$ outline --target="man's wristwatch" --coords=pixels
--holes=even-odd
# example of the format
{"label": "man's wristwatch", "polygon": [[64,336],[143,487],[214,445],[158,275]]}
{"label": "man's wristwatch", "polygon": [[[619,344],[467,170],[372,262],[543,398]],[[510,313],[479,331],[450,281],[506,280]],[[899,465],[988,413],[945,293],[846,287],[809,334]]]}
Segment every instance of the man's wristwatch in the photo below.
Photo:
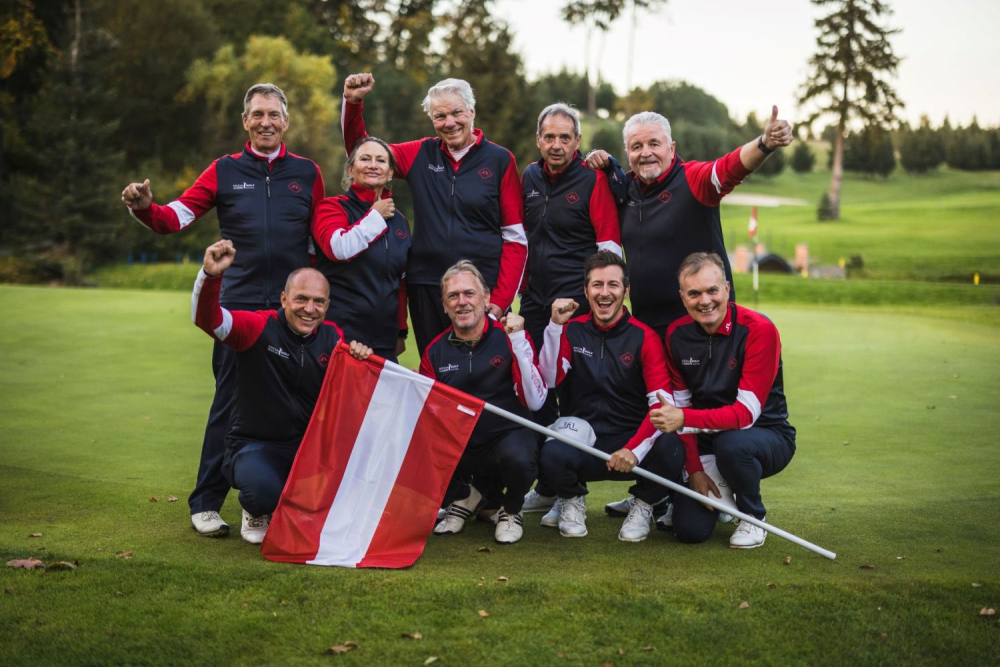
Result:
{"label": "man's wristwatch", "polygon": [[764,144],[763,139],[763,134],[758,139],[757,146],[765,155],[769,155],[773,153],[774,149],[769,148]]}

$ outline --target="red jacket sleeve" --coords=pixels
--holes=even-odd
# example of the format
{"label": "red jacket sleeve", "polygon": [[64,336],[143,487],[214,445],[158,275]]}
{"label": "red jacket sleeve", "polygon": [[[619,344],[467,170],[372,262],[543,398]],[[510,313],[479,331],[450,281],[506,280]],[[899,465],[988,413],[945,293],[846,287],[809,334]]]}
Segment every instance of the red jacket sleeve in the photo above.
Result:
{"label": "red jacket sleeve", "polygon": [[601,171],[595,171],[597,181],[591,195],[589,210],[591,222],[594,228],[598,250],[609,250],[621,257],[622,251],[620,230],[617,206],[610,190],[607,176]]}
{"label": "red jacket sleeve", "polygon": [[133,217],[146,227],[159,234],[171,234],[182,230],[209,210],[215,206],[217,190],[216,161],[214,161],[179,198],[164,206],[153,203],[145,209],[129,209]]}
{"label": "red jacket sleeve", "polygon": [[326,257],[336,262],[348,262],[367,250],[369,246],[384,235],[388,229],[387,223],[374,209],[370,209],[367,214],[355,223],[351,224],[341,202],[342,197],[329,197],[320,202],[311,223],[313,237]]}
{"label": "red jacket sleeve", "polygon": [[429,378],[436,379],[433,367],[432,367],[427,350],[425,349],[419,368],[419,373]]}
{"label": "red jacket sleeve", "polygon": [[215,339],[238,351],[249,349],[261,335],[268,319],[274,316],[274,311],[229,311],[219,305],[219,294],[223,276],[209,276],[201,269],[196,280],[192,296],[192,318],[195,324]]}
{"label": "red jacket sleeve", "polygon": [[519,289],[527,259],[527,239],[523,223],[523,201],[515,157],[510,153],[510,162],[501,182],[500,188],[501,230],[503,240],[497,282],[492,291],[490,301],[505,311],[510,307]]}
{"label": "red jacket sleeve", "polygon": [[714,207],[719,205],[723,197],[731,192],[750,173],[741,162],[740,155],[741,147],[714,161],[706,162],[684,162],[685,175],[690,188],[698,201],[706,206]]}
{"label": "red jacket sleeve", "polygon": [[[647,392],[647,399],[650,409],[655,409],[661,406],[658,396],[661,392],[671,401],[671,388],[667,367],[665,354],[663,345],[652,329],[644,326],[643,330],[645,335],[641,351],[641,359],[642,371]],[[657,430],[650,421],[647,409],[647,414],[639,428],[626,445],[627,449],[634,450],[645,440],[655,434]]]}
{"label": "red jacket sleeve", "polygon": [[749,332],[736,401],[732,405],[711,409],[684,408],[685,427],[719,430],[735,430],[751,427],[760,415],[762,407],[766,402],[777,373],[780,360],[780,340],[776,327],[768,320],[760,316],[755,316],[748,320]]}

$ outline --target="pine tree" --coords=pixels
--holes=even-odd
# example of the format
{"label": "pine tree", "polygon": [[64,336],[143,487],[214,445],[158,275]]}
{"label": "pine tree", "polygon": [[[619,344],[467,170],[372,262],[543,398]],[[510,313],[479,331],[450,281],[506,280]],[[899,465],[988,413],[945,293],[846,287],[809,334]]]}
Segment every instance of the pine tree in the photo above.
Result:
{"label": "pine tree", "polygon": [[809,119],[810,123],[822,116],[832,116],[837,124],[834,142],[829,196],[832,219],[839,219],[845,132],[850,120],[857,118],[865,125],[888,129],[896,123],[895,108],[903,106],[892,86],[887,82],[886,77],[895,75],[900,59],[893,53],[889,38],[900,30],[885,28],[879,21],[892,13],[887,4],[878,0],[811,0],[818,6],[833,6],[832,13],[815,21],[820,33],[817,39],[817,51],[809,61],[811,71],[799,94],[799,104],[813,102],[818,107]]}
{"label": "pine tree", "polygon": [[800,174],[810,173],[814,167],[816,158],[806,141],[797,141],[796,146],[792,154],[790,166],[795,173]]}

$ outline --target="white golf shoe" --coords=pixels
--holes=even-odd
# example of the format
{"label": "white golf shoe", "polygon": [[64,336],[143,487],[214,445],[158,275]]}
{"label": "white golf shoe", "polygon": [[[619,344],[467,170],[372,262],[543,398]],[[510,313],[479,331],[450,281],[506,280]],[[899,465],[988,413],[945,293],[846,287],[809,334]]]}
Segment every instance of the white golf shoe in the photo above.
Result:
{"label": "white golf shoe", "polygon": [[224,537],[228,535],[229,531],[229,526],[221,517],[218,511],[206,511],[198,513],[192,514],[191,519],[192,525],[199,535],[209,537]]}
{"label": "white golf shoe", "polygon": [[270,516],[266,514],[258,517],[253,517],[244,509],[242,515],[241,537],[245,541],[252,544],[262,544],[269,526]]}
{"label": "white golf shoe", "polygon": [[673,519],[674,503],[667,503],[665,512],[656,518],[655,524],[658,531],[667,531],[672,530],[673,524],[672,517]]}
{"label": "white golf shoe", "polygon": [[563,500],[561,514],[558,524],[560,534],[565,537],[585,537],[588,533],[586,526],[586,501],[585,496],[577,496],[575,497]]}
{"label": "white golf shoe", "polygon": [[531,513],[546,512],[551,509],[556,500],[556,496],[547,496],[539,494],[534,488],[524,495],[524,504],[522,508],[522,513]]}
{"label": "white golf shoe", "polygon": [[730,539],[730,547],[740,549],[750,549],[759,547],[764,544],[766,537],[766,531],[746,521],[740,521],[735,531]]}
{"label": "white golf shoe", "polygon": [[541,518],[540,525],[544,527],[558,527],[562,511],[564,500],[560,498],[556,498],[551,509]]}
{"label": "white golf shoe", "polygon": [[495,531],[495,539],[498,543],[507,544],[511,544],[520,540],[523,535],[523,516],[521,513],[513,514],[509,514],[502,508],[498,513],[498,519]]}
{"label": "white golf shoe", "polygon": [[467,498],[450,503],[446,510],[444,518],[434,527],[433,533],[440,535],[447,535],[460,533],[464,528],[466,520],[478,511],[483,499],[482,494],[474,487],[470,485],[470,494]]}
{"label": "white golf shoe", "polygon": [[608,503],[605,506],[605,511],[608,516],[613,517],[623,517],[627,516],[632,506],[634,499],[631,495],[619,501]]}
{"label": "white golf shoe", "polygon": [[639,542],[645,540],[649,534],[650,526],[650,521],[652,517],[652,506],[638,498],[634,498],[627,516],[623,524],[619,534],[619,540],[629,542]]}

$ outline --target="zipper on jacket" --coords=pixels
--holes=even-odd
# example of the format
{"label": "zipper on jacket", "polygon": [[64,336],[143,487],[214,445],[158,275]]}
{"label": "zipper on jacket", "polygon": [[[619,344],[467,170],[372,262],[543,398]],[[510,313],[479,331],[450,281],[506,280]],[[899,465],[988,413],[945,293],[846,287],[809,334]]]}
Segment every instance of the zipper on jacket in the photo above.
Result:
{"label": "zipper on jacket", "polygon": [[710,335],[709,338],[709,353],[708,357],[711,361],[712,357],[712,346],[714,338],[714,335]]}
{"label": "zipper on jacket", "polygon": [[603,360],[604,356],[605,341],[606,341],[605,337],[603,336],[601,337],[600,354],[600,359]]}
{"label": "zipper on jacket", "polygon": [[469,374],[471,375],[473,371],[473,351],[470,347],[469,356]]}
{"label": "zipper on jacket", "polygon": [[455,195],[456,181],[457,176],[456,172],[453,172],[452,177],[451,197]]}
{"label": "zipper on jacket", "polygon": [[[271,306],[270,298],[271,294],[272,273],[271,258],[272,251],[271,246],[271,200],[270,177],[266,170],[265,172],[266,195],[265,232],[265,249],[267,260],[267,279],[265,282],[265,303],[268,310]],[[267,170],[270,166],[265,164],[264,169]]]}

